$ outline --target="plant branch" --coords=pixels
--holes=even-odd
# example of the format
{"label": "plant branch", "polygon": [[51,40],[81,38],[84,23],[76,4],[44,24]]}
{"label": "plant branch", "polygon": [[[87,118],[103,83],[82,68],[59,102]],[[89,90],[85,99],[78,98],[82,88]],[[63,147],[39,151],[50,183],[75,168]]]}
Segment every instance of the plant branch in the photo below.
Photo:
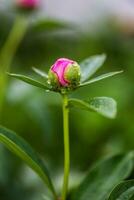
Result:
{"label": "plant branch", "polygon": [[63,97],[63,122],[64,138],[64,176],[63,185],[62,196],[62,200],[66,200],[67,193],[68,187],[69,178],[70,164],[70,158],[69,141],[69,113],[68,102],[68,98],[66,94],[64,94]]}
{"label": "plant branch", "polygon": [[6,72],[10,70],[11,64],[15,54],[17,50],[19,45],[24,37],[25,33],[26,32],[28,23],[27,24],[27,19],[26,19],[22,16],[18,16],[15,21],[11,31],[2,49],[1,48],[0,57],[0,89],[1,87],[0,96],[0,115],[2,115],[2,109],[5,96],[7,81],[7,76]]}

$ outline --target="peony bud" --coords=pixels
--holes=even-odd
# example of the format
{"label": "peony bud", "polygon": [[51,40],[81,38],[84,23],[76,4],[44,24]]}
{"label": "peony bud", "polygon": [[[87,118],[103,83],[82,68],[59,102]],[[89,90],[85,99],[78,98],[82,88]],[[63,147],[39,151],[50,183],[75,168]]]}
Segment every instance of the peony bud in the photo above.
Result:
{"label": "peony bud", "polygon": [[33,9],[38,8],[40,4],[40,0],[16,0],[16,3],[19,8],[26,9]]}
{"label": "peony bud", "polygon": [[80,84],[80,67],[77,63],[77,62],[64,58],[59,58],[50,69],[49,71],[48,82],[52,87],[55,90],[60,90],[64,88],[69,89],[73,89]]}

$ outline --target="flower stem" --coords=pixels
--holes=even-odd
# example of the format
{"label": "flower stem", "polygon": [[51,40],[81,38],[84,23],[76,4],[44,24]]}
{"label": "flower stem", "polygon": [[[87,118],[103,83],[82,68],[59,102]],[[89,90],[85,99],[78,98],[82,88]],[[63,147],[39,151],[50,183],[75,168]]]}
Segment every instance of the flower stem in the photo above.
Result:
{"label": "flower stem", "polygon": [[64,94],[63,97],[63,122],[64,138],[64,178],[63,183],[62,196],[62,200],[66,200],[67,193],[68,187],[69,174],[70,168],[70,158],[69,141],[69,113],[68,102],[68,98],[66,94]]}
{"label": "flower stem", "polygon": [[[2,109],[5,95],[7,82],[7,76],[6,72],[10,70],[11,64],[15,54],[18,48],[18,47],[22,40],[24,36],[27,29],[28,23],[27,24],[27,19],[24,19],[26,18],[22,16],[18,16],[15,21],[7,39],[2,49],[1,48],[0,57],[0,89],[1,87],[0,96],[0,115],[3,115],[2,114]],[[1,116],[0,117],[1,119]]]}

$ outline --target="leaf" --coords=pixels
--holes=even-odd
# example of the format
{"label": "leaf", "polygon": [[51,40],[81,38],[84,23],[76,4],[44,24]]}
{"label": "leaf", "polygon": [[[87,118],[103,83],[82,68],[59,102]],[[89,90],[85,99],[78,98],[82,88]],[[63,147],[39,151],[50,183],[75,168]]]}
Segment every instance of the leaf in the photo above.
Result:
{"label": "leaf", "polygon": [[125,181],[116,186],[110,195],[111,196],[107,199],[109,200],[134,200],[134,180],[127,180],[129,181]]}
{"label": "leaf", "polygon": [[107,200],[108,197],[110,192],[119,182],[123,180],[129,176],[133,168],[133,153],[131,152],[127,154],[117,155],[112,157],[104,160],[93,166],[87,176],[84,180],[76,190],[72,200]]}
{"label": "leaf", "polygon": [[95,97],[88,101],[85,101],[77,99],[71,98],[73,99],[69,99],[69,105],[75,107],[81,108],[82,109],[90,111],[94,111],[106,117],[111,118],[115,118],[117,112],[117,108],[116,101],[113,99],[109,97]]}
{"label": "leaf", "polygon": [[41,70],[34,67],[32,67],[33,71],[37,74],[41,76],[42,76],[42,77],[47,79],[48,77],[48,75],[44,72]]}
{"label": "leaf", "polygon": [[86,82],[84,82],[84,83],[79,85],[78,87],[82,87],[90,84],[96,82],[107,78],[121,73],[124,71],[117,71],[115,72],[111,72],[101,75],[90,80]]}
{"label": "leaf", "polygon": [[48,187],[55,196],[55,194],[54,188],[51,181],[47,170],[44,164],[37,154],[27,142],[15,133],[12,131],[5,128],[1,126],[0,127],[0,141],[10,150],[18,156],[24,161],[28,164],[28,166],[34,170],[40,177],[43,181]]}
{"label": "leaf", "polygon": [[104,54],[100,55],[92,56],[86,59],[80,63],[81,71],[81,82],[84,82],[90,78],[103,64],[106,58],[106,56],[107,55]]}
{"label": "leaf", "polygon": [[71,27],[70,25],[66,23],[61,21],[51,20],[39,20],[34,24],[33,25],[32,29],[36,31],[53,31],[61,29],[63,29]]}
{"label": "leaf", "polygon": [[38,81],[26,76],[18,74],[12,74],[8,73],[9,76],[10,74],[10,76],[23,81],[31,85],[35,86],[39,88],[44,88],[42,89],[49,90],[50,89],[49,86]]}

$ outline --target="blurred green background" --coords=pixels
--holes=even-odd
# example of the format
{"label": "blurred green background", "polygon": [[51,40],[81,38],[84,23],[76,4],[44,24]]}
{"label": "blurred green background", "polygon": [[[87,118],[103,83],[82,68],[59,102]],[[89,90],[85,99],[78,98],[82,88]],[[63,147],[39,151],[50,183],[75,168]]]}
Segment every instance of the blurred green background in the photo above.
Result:
{"label": "blurred green background", "polygon": [[[90,12],[85,12],[86,20],[84,24],[85,17],[83,12],[83,20],[70,20],[73,15],[68,20],[63,18],[58,19],[54,16],[51,18],[41,14],[46,10],[36,13],[32,13],[29,18],[29,26],[27,32],[14,57],[10,71],[35,76],[31,68],[34,66],[47,72],[49,68],[58,57],[66,57],[78,61],[78,62],[91,55],[105,53],[107,54],[107,59],[104,65],[98,72],[99,73],[123,69],[124,73],[118,76],[80,89],[71,95],[84,99],[96,96],[110,96],[116,99],[118,103],[118,114],[115,120],[106,119],[94,113],[73,109],[70,112],[70,134],[71,156],[71,170],[70,183],[71,187],[77,184],[94,161],[101,157],[124,151],[128,151],[134,148],[134,51],[134,16],[126,16],[128,8],[126,5],[125,16],[121,13],[122,7],[119,8],[120,12],[116,11],[116,15],[112,15],[103,16],[103,11],[93,24],[89,20],[93,17]],[[30,86],[20,81],[8,77],[8,82],[5,101],[3,107],[1,124],[15,131],[29,142],[40,154],[45,161],[55,182],[57,190],[61,187],[63,170],[63,143],[61,98],[58,94],[50,93],[45,93],[41,90]],[[19,195],[19,200],[23,199],[28,200],[43,200],[46,192],[42,183],[38,177],[20,160],[0,144],[0,200],[17,200]],[[12,1],[5,3],[1,1],[0,6],[0,49],[3,46],[13,25],[15,19],[19,13],[11,5]],[[102,1],[98,6],[105,8],[105,3]],[[127,3],[131,3],[134,11],[134,4],[130,1],[122,1]],[[88,1],[84,1],[85,6]],[[102,15],[101,21],[99,20]]]}

